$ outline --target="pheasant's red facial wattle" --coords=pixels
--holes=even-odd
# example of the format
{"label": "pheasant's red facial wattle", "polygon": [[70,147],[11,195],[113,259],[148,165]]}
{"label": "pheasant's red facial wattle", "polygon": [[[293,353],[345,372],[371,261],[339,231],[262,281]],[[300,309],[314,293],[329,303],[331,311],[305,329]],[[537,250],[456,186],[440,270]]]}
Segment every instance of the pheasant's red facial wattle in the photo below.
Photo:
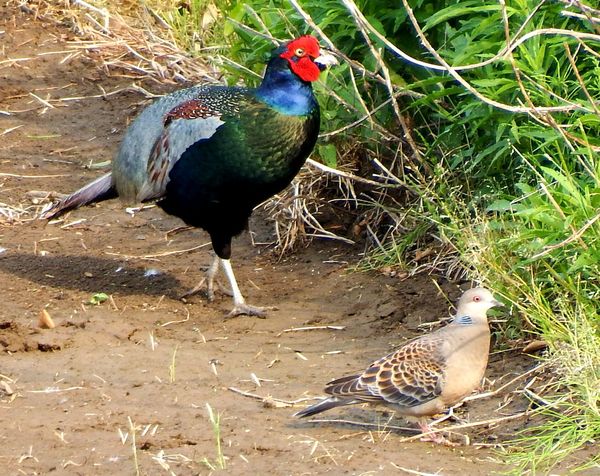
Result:
{"label": "pheasant's red facial wattle", "polygon": [[304,81],[312,82],[317,80],[320,73],[320,68],[314,63],[313,59],[319,57],[320,53],[318,41],[310,35],[306,35],[292,41],[287,45],[287,49],[280,56],[288,61],[293,72],[297,75]]}

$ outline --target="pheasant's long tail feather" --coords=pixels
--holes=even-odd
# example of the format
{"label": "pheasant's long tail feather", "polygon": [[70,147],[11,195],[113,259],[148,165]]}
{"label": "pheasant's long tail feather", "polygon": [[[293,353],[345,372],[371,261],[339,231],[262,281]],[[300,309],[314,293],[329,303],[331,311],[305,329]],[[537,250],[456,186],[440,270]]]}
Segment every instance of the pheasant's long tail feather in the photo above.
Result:
{"label": "pheasant's long tail feather", "polygon": [[52,207],[41,214],[39,218],[48,220],[59,216],[71,210],[88,204],[105,200],[117,197],[117,193],[112,184],[111,173],[107,173],[56,203]]}

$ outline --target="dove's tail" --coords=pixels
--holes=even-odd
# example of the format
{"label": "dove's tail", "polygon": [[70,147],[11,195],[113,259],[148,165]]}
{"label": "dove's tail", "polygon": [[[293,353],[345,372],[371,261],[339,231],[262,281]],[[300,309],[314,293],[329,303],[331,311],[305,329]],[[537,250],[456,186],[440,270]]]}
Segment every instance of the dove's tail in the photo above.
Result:
{"label": "dove's tail", "polygon": [[350,405],[360,403],[356,400],[348,399],[343,399],[336,397],[329,397],[294,414],[293,416],[302,418],[314,415],[328,410],[340,406]]}

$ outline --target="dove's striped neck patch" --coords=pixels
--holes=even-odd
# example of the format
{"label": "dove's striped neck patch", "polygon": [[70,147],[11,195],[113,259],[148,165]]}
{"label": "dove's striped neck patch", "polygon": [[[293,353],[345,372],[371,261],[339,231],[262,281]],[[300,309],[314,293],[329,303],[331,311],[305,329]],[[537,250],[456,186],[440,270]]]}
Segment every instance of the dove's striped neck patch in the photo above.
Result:
{"label": "dove's striped neck patch", "polygon": [[461,316],[457,316],[454,320],[455,323],[461,325],[469,325],[473,324],[473,320],[471,316],[465,315]]}

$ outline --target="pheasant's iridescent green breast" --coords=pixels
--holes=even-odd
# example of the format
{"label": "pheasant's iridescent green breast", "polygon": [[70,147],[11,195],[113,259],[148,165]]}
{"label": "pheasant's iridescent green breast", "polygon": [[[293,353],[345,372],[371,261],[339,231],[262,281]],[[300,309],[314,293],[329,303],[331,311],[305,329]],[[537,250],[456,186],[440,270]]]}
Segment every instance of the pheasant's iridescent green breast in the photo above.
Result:
{"label": "pheasant's iridescent green breast", "polygon": [[236,100],[235,106],[220,115],[221,124],[210,138],[196,142],[183,153],[171,171],[170,178],[174,185],[167,188],[168,194],[179,193],[178,189],[191,187],[195,190],[187,190],[188,198],[201,195],[211,200],[222,197],[223,189],[229,188],[229,194],[237,199],[244,193],[243,200],[256,205],[271,195],[280,191],[297,173],[312,149],[316,140],[319,124],[319,111],[317,107],[305,115],[288,115],[275,110],[245,90]]}

